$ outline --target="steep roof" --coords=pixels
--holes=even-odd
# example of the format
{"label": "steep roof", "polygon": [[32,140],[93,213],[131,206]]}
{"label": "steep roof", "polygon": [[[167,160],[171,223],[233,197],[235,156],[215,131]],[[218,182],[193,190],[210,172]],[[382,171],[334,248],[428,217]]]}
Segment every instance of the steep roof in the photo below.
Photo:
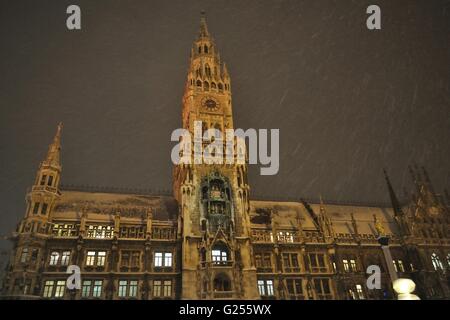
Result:
{"label": "steep roof", "polygon": [[166,196],[161,196],[115,193],[94,192],[72,191],[62,191],[61,197],[56,206],[54,211],[56,215],[71,213],[79,213],[85,210],[89,213],[106,214],[114,214],[119,212],[121,216],[132,217],[136,217],[145,216],[151,208],[154,220],[172,220],[176,219],[178,211],[178,207],[174,198]]}

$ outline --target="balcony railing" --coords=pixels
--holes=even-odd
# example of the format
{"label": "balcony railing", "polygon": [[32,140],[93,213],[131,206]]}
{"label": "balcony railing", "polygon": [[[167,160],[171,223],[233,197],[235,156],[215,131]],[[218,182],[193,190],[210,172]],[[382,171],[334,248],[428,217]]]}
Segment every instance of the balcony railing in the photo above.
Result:
{"label": "balcony railing", "polygon": [[37,186],[33,186],[32,188],[32,191],[37,191],[39,192],[44,191],[49,192],[60,195],[61,194],[58,190],[57,188],[45,185],[41,186],[41,185]]}

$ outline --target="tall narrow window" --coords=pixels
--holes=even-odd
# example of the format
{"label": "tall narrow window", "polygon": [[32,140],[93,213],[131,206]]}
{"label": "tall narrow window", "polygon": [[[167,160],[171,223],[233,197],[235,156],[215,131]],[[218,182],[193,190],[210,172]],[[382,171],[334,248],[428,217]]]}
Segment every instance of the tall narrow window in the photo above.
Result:
{"label": "tall narrow window", "polygon": [[160,297],[161,295],[162,288],[161,281],[159,280],[154,280],[153,283],[153,296],[156,297]]}
{"label": "tall narrow window", "polygon": [[47,203],[43,203],[41,213],[43,215],[47,214],[48,205]]}
{"label": "tall narrow window", "polygon": [[72,251],[63,251],[62,253],[61,260],[61,264],[62,266],[66,266],[69,265],[70,258],[71,252]]}
{"label": "tall narrow window", "polygon": [[362,300],[365,299],[364,296],[363,289],[362,291],[362,286],[358,284],[356,286],[357,296],[358,294],[358,299]]}
{"label": "tall narrow window", "polygon": [[56,284],[55,294],[55,298],[62,298],[64,295],[64,293],[66,285],[66,281],[64,280],[58,280]]}
{"label": "tall narrow window", "polygon": [[129,286],[129,292],[128,296],[131,297],[136,297],[137,295],[138,285],[138,281],[136,280],[131,280]]}
{"label": "tall narrow window", "polygon": [[348,260],[344,259],[343,262],[344,271],[347,272],[349,272],[350,271],[349,264]]}
{"label": "tall narrow window", "polygon": [[436,271],[439,269],[440,270],[444,270],[443,265],[439,257],[436,253],[432,253],[431,258],[433,266]]}
{"label": "tall narrow window", "polygon": [[102,280],[95,280],[94,283],[92,295],[94,297],[101,297],[102,292],[102,288],[103,282]]}
{"label": "tall narrow window", "polygon": [[41,186],[45,185],[45,183],[47,175],[42,175],[40,183]]}
{"label": "tall narrow window", "polygon": [[265,284],[263,280],[258,280],[258,289],[260,296],[265,296],[266,294],[265,288]]}
{"label": "tall narrow window", "polygon": [[53,182],[53,177],[51,174],[48,178],[48,183],[47,184],[48,186],[52,186]]}
{"label": "tall narrow window", "polygon": [[54,266],[56,266],[58,264],[59,258],[59,252],[53,251],[55,252],[52,252],[50,256],[50,260],[49,265]]}
{"label": "tall narrow window", "polygon": [[82,297],[85,298],[90,297],[91,293],[91,280],[84,280],[82,286]]}
{"label": "tall narrow window", "polygon": [[38,203],[37,201],[34,205],[33,210],[33,214],[36,214],[34,215],[38,214],[40,205],[39,201]]}
{"label": "tall narrow window", "polygon": [[164,283],[163,292],[163,296],[165,297],[169,297],[171,296],[172,286],[172,282],[169,280],[165,280]]}
{"label": "tall narrow window", "polygon": [[172,253],[165,253],[164,256],[164,266],[169,267],[173,266],[172,265]]}
{"label": "tall narrow window", "polygon": [[120,280],[119,283],[119,287],[118,296],[121,297],[126,297],[127,293],[127,281],[125,280]]}
{"label": "tall narrow window", "polygon": [[357,267],[356,260],[352,259],[350,261],[351,270],[354,272],[357,272]]}
{"label": "tall narrow window", "polygon": [[94,251],[89,251],[87,252],[86,265],[89,266],[94,266],[95,264],[95,260],[96,252]]}
{"label": "tall narrow window", "polygon": [[21,254],[20,258],[20,262],[23,263],[27,262],[28,258],[29,249],[27,248],[23,248]]}
{"label": "tall narrow window", "polygon": [[157,267],[162,267],[163,265],[163,253],[161,252],[155,252],[154,262],[154,266]]}
{"label": "tall narrow window", "polygon": [[47,280],[44,285],[43,296],[44,298],[48,298],[52,297],[54,285],[54,281],[50,280]]}
{"label": "tall narrow window", "polygon": [[105,265],[106,255],[106,251],[100,251],[98,252],[97,261],[97,266],[103,266]]}

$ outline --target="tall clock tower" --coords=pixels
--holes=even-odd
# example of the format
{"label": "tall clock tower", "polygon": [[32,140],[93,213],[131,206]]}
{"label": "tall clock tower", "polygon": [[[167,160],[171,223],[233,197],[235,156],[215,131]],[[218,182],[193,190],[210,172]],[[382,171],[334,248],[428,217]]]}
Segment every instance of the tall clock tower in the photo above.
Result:
{"label": "tall clock tower", "polygon": [[[247,163],[231,163],[225,161],[213,164],[192,162],[175,166],[173,179],[174,195],[180,206],[179,225],[179,232],[183,242],[181,255],[182,273],[182,286],[181,290],[183,299],[224,299],[231,298],[258,299],[257,282],[250,236],[249,201],[249,187],[247,179]],[[205,16],[202,15],[199,33],[192,47],[190,62],[183,99],[182,124],[194,137],[195,123],[201,121],[201,132],[207,137],[212,128],[224,133],[228,129],[233,129],[231,83],[229,74],[225,65],[221,60],[213,39],[208,30]],[[199,141],[192,140],[191,156],[202,154],[204,149],[215,137]],[[219,141],[221,146],[217,152],[223,155],[230,151],[225,146],[225,139]],[[232,141],[232,154],[236,154],[236,142]]]}

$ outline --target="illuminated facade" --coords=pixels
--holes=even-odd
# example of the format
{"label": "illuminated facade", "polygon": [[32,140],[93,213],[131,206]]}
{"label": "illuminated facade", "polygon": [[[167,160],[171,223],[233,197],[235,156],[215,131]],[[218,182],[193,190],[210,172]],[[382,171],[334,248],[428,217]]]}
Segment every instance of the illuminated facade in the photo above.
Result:
{"label": "illuminated facade", "polygon": [[[180,164],[173,168],[173,196],[159,196],[133,191],[125,192],[60,188],[61,167],[60,154],[62,125],[59,125],[46,157],[39,167],[34,184],[27,196],[27,211],[11,238],[14,244],[2,291],[5,298],[36,299],[294,299],[393,299],[393,295],[383,254],[377,241],[377,227],[381,226],[390,237],[394,265],[399,275],[413,279],[417,285],[417,294],[422,298],[449,299],[450,244],[449,233],[450,214],[448,194],[440,195],[435,192],[424,169],[410,168],[414,186],[410,201],[403,205],[399,203],[387,176],[386,180],[392,203],[391,207],[337,204],[300,200],[295,202],[250,200],[246,164]],[[230,76],[202,17],[199,35],[193,45],[183,100],[182,127],[193,133],[195,121],[203,121],[203,131],[212,128],[222,130],[234,128]],[[366,286],[367,266],[380,265],[382,272],[382,290],[368,290]],[[66,286],[66,269],[70,264],[81,267],[81,289],[69,290]]]}

